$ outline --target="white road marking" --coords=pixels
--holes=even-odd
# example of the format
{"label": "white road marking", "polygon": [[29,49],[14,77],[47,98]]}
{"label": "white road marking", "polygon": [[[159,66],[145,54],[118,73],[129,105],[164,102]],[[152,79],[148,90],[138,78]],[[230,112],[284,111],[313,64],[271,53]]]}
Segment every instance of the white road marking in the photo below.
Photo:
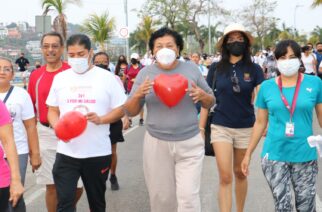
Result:
{"label": "white road marking", "polygon": [[125,135],[133,131],[139,127],[138,125],[133,127],[132,127],[124,132],[123,135]]}

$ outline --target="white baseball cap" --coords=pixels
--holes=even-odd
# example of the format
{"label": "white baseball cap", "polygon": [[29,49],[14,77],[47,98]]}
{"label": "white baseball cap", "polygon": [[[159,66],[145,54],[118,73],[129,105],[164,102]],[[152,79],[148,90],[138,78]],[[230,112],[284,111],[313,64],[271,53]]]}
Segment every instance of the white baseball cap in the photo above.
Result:
{"label": "white baseball cap", "polygon": [[138,61],[139,57],[139,54],[137,53],[132,53],[130,57],[130,59],[134,58],[132,59],[137,59]]}
{"label": "white baseball cap", "polygon": [[222,37],[218,40],[217,44],[217,48],[219,49],[223,48],[222,47],[223,42],[227,35],[233,32],[240,32],[244,34],[248,39],[250,44],[252,44],[254,41],[254,39],[250,32],[247,32],[245,28],[242,24],[237,23],[233,23],[229,25],[224,29],[224,33]]}

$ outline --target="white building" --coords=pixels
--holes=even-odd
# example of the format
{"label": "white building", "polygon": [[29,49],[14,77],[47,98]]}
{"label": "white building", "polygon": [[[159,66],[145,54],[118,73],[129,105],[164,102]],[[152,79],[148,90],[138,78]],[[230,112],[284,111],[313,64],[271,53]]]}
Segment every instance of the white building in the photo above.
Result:
{"label": "white building", "polygon": [[2,39],[8,36],[8,30],[4,25],[3,23],[0,23],[0,39]]}
{"label": "white building", "polygon": [[30,55],[33,57],[31,58],[38,59],[42,57],[40,42],[41,41],[37,40],[35,41],[28,41],[26,45],[26,48],[29,53],[30,51]]}

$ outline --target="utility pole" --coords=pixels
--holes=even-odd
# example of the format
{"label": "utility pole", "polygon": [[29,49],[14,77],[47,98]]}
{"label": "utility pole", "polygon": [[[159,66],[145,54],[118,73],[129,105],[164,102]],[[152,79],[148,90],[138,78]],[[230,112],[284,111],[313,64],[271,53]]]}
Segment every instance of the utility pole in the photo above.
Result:
{"label": "utility pole", "polygon": [[211,55],[211,51],[212,53],[211,48],[212,44],[211,43],[211,36],[210,21],[210,1],[212,0],[208,0],[208,54]]}
{"label": "utility pole", "polygon": [[[124,7],[125,17],[125,21],[127,29],[128,29],[128,13],[127,0],[124,0]],[[130,54],[129,51],[129,39],[127,36],[126,41],[126,53],[127,61],[129,61]]]}
{"label": "utility pole", "polygon": [[296,27],[296,14],[297,10],[299,7],[303,7],[303,5],[301,5],[297,4],[296,6],[295,4],[294,13],[294,37],[296,34],[296,30],[297,32]]}

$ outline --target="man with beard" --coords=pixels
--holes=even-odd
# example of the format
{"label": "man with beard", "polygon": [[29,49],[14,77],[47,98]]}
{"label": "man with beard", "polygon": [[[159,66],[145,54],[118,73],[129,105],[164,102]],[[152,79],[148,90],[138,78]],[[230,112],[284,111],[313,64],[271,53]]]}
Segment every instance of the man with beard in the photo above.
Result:
{"label": "man with beard", "polygon": [[26,79],[28,74],[27,73],[27,69],[30,63],[29,63],[28,59],[24,57],[24,53],[21,53],[19,58],[15,61],[15,63],[17,66],[17,68],[19,72],[21,75],[23,81],[23,85],[26,90]]}
{"label": "man with beard", "polygon": [[[318,42],[316,45],[316,50],[315,54],[317,62],[316,69],[317,70],[319,70],[319,68],[322,61],[322,42]],[[322,73],[319,71],[318,75],[322,80]]]}
{"label": "man with beard", "polygon": [[[61,60],[64,50],[64,44],[62,36],[58,33],[54,32],[49,32],[51,33],[44,34],[41,40],[41,47],[43,56],[46,64],[32,72],[29,82],[28,91],[31,97],[37,116],[38,123],[37,127],[39,135],[39,142],[42,161],[42,165],[37,173],[37,184],[46,185],[46,204],[48,212],[56,212],[57,200],[56,187],[54,183],[52,172],[56,156],[56,151],[58,140],[52,127],[50,126],[47,118],[48,108],[46,104],[46,100],[50,90],[55,75],[70,68],[69,65]],[[78,186],[76,199],[78,200],[82,193],[82,185]]]}

